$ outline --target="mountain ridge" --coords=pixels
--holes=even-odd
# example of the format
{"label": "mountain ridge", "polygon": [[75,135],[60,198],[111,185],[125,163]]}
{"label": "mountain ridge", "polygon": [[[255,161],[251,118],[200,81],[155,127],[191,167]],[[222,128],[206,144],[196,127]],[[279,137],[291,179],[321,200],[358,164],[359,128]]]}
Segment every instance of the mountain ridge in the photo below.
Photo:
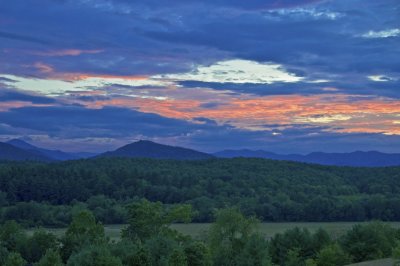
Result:
{"label": "mountain ridge", "polygon": [[52,159],[42,154],[31,151],[26,150],[19,148],[7,143],[0,142],[0,160],[22,161],[30,160],[33,161],[52,161]]}
{"label": "mountain ridge", "polygon": [[6,142],[6,143],[18,148],[40,155],[47,157],[53,160],[59,161],[74,160],[84,158],[88,158],[94,156],[94,154],[86,153],[83,152],[79,153],[70,153],[59,150],[54,150],[42,148],[38,147],[20,139],[12,139]]}
{"label": "mountain ridge", "polygon": [[325,165],[369,167],[373,167],[396,166],[400,165],[400,153],[384,153],[377,151],[357,151],[345,153],[312,152],[305,155],[299,154],[279,154],[262,150],[255,150],[243,149],[241,150],[224,150],[219,152],[213,153],[216,157],[223,158],[245,157],[246,158],[261,158],[277,160],[297,161],[298,162],[311,163]]}
{"label": "mountain ridge", "polygon": [[168,159],[186,160],[190,160],[207,159],[215,158],[213,155],[206,153],[186,148],[180,147],[161,144],[146,140],[139,140],[139,141],[128,144],[117,149],[116,150],[103,153],[95,157],[114,157],[143,158]]}

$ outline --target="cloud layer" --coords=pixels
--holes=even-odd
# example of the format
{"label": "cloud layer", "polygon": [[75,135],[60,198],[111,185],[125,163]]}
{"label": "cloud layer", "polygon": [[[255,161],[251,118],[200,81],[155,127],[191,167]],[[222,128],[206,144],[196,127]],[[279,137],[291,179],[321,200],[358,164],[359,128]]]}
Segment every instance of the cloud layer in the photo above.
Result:
{"label": "cloud layer", "polygon": [[77,0],[54,1],[14,0],[3,4],[0,15],[0,140],[29,135],[35,142],[49,147],[63,146],[71,150],[84,148],[100,151],[118,146],[138,138],[144,138],[211,151],[226,148],[260,147],[279,152],[374,150],[400,152],[400,65],[399,3],[395,0],[379,1],[352,0],[328,1],[227,1],[173,1]]}

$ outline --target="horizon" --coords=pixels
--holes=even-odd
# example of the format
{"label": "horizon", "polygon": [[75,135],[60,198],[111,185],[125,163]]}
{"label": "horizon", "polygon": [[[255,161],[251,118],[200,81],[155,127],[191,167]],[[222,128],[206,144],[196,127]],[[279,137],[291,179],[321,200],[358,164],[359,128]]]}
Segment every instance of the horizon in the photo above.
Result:
{"label": "horizon", "polygon": [[78,0],[52,1],[16,0],[3,3],[0,13],[0,142],[19,138],[38,147],[69,152],[88,152],[99,153],[112,150],[141,139],[167,145],[184,147],[209,153],[230,149],[262,150],[282,154],[307,154],[312,152],[343,153],[358,151],[377,151],[385,153],[400,153],[400,15],[400,4],[397,0],[375,1],[369,0],[331,1],[311,0],[257,1],[177,1],[173,3],[161,0],[136,3],[122,0]]}
{"label": "horizon", "polygon": [[[70,153],[92,153],[93,155],[97,155],[105,153],[114,151],[125,146],[139,142],[149,142],[157,144],[180,148],[189,149],[200,152],[209,154],[214,155],[221,152],[238,152],[242,151],[259,152],[263,152],[270,153],[278,155],[303,155],[301,156],[309,155],[314,153],[318,153],[335,154],[335,152],[330,153],[323,151],[318,151],[318,150],[307,153],[279,153],[268,150],[260,149],[249,149],[245,148],[241,149],[230,149],[230,148],[208,152],[200,149],[193,149],[189,147],[182,146],[176,145],[178,146],[151,141],[153,140],[142,139],[138,139],[132,142],[126,143],[121,146],[115,148],[111,150],[106,150],[98,152],[93,152],[82,150],[71,151],[67,151],[60,149],[56,147],[46,147],[38,146],[34,143],[27,141],[22,138],[18,138],[14,139],[10,139],[2,143],[7,143],[16,147],[19,147],[9,142],[12,141],[21,141],[28,144],[40,149],[47,149],[57,151],[65,152]],[[344,152],[341,154],[345,154],[358,153],[358,152],[365,153],[383,153],[375,150],[355,150],[350,152]],[[388,152],[382,154],[389,154],[387,155],[396,154],[400,153],[392,153]],[[340,154],[342,153],[338,153],[336,154]]]}

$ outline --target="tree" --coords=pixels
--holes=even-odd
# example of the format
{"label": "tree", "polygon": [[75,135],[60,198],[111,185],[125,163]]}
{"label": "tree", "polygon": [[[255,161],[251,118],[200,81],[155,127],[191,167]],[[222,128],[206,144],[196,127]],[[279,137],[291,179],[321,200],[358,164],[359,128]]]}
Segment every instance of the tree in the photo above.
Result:
{"label": "tree", "polygon": [[392,253],[392,257],[395,261],[394,264],[395,266],[399,266],[400,264],[400,242],[397,242],[397,244],[393,249]]}
{"label": "tree", "polygon": [[130,240],[126,239],[122,239],[122,240],[114,244],[110,245],[111,254],[121,259],[123,265],[132,266],[150,266],[150,256],[148,251],[143,245],[140,241],[134,242]]}
{"label": "tree", "polygon": [[151,202],[145,199],[143,199],[128,206],[129,225],[122,233],[122,237],[133,240],[145,240],[160,234],[166,234],[171,233],[170,224],[174,222],[190,222],[192,215],[191,205],[186,204],[184,205],[176,205],[170,208],[168,208],[160,202]]}
{"label": "tree", "polygon": [[152,265],[163,266],[169,266],[169,261],[173,253],[179,246],[177,242],[173,239],[169,237],[161,235],[159,235],[149,239],[145,242],[145,247],[148,252],[150,260],[150,264]]}
{"label": "tree", "polygon": [[28,239],[25,258],[30,262],[36,262],[40,260],[45,254],[47,250],[53,248],[57,248],[58,245],[56,236],[54,234],[47,232],[42,229],[42,230],[37,231]]}
{"label": "tree", "polygon": [[33,265],[38,266],[63,266],[62,260],[60,255],[59,252],[58,252],[53,249],[48,249],[43,257],[35,264]]}
{"label": "tree", "polygon": [[0,240],[5,248],[10,251],[19,251],[17,252],[24,250],[27,243],[27,237],[21,226],[14,221],[8,221],[2,225],[0,229]]}
{"label": "tree", "polygon": [[317,254],[316,259],[317,266],[337,266],[346,265],[351,263],[351,260],[348,254],[346,254],[338,244],[332,244],[324,248]]}
{"label": "tree", "polygon": [[284,232],[283,234],[281,233],[276,234],[270,241],[269,246],[269,251],[271,255],[272,262],[280,265],[284,265],[289,255],[289,251],[291,251],[291,256],[294,257],[295,253],[301,258],[302,262],[309,258],[313,257],[317,251],[314,250],[314,244],[313,237],[307,229],[302,229],[295,227],[297,228],[290,229]]}
{"label": "tree", "polygon": [[96,245],[89,245],[85,247],[78,252],[73,253],[68,260],[67,266],[122,266],[122,263],[120,259],[112,255],[107,247],[103,245],[100,246]]}
{"label": "tree", "polygon": [[[237,265],[237,260],[240,254],[244,249],[247,243],[257,228],[258,220],[254,218],[245,218],[236,208],[227,208],[219,211],[216,215],[216,222],[211,225],[209,234],[210,248],[214,264],[217,265]],[[246,252],[252,252],[249,248]]]}
{"label": "tree", "polygon": [[66,232],[64,237],[62,239],[62,245],[61,254],[64,261],[67,261],[69,257],[74,251],[78,251],[82,246],[89,245],[100,245],[105,243],[106,241],[104,230],[104,228],[101,223],[97,223],[92,213],[88,211],[82,211],[74,217]]}
{"label": "tree", "polygon": [[4,266],[25,266],[27,262],[24,260],[20,254],[15,252],[11,252],[8,256],[4,264]]}
{"label": "tree", "polygon": [[183,250],[179,248],[175,248],[170,256],[168,261],[168,265],[173,266],[187,266],[188,264],[186,256]]}
{"label": "tree", "polygon": [[296,248],[292,249],[290,249],[287,254],[285,260],[285,266],[300,266],[305,265],[305,261],[303,259],[300,255],[300,249]]}
{"label": "tree", "polygon": [[189,242],[185,244],[184,250],[187,258],[187,261],[188,265],[193,266],[211,266],[211,256],[209,248],[203,243],[199,241],[189,241]]}
{"label": "tree", "polygon": [[264,238],[260,235],[256,234],[252,234],[246,242],[244,247],[237,259],[238,265],[243,266],[267,266],[272,265],[268,252],[267,243]]}
{"label": "tree", "polygon": [[354,262],[358,262],[382,258],[390,256],[393,248],[396,244],[396,230],[390,227],[389,225],[378,222],[373,222],[365,225],[357,224],[342,237],[341,244],[344,250],[353,258]]}

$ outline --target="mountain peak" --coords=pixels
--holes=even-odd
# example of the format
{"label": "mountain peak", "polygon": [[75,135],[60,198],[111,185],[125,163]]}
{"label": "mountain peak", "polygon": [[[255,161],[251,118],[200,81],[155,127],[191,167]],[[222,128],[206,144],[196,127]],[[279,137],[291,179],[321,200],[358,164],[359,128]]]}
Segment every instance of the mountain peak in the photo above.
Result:
{"label": "mountain peak", "polygon": [[98,156],[103,157],[120,157],[143,158],[172,159],[185,160],[210,159],[214,157],[212,155],[194,150],[181,147],[178,147],[162,144],[147,140],[139,140],[139,141],[128,144],[113,151],[107,152]]}

